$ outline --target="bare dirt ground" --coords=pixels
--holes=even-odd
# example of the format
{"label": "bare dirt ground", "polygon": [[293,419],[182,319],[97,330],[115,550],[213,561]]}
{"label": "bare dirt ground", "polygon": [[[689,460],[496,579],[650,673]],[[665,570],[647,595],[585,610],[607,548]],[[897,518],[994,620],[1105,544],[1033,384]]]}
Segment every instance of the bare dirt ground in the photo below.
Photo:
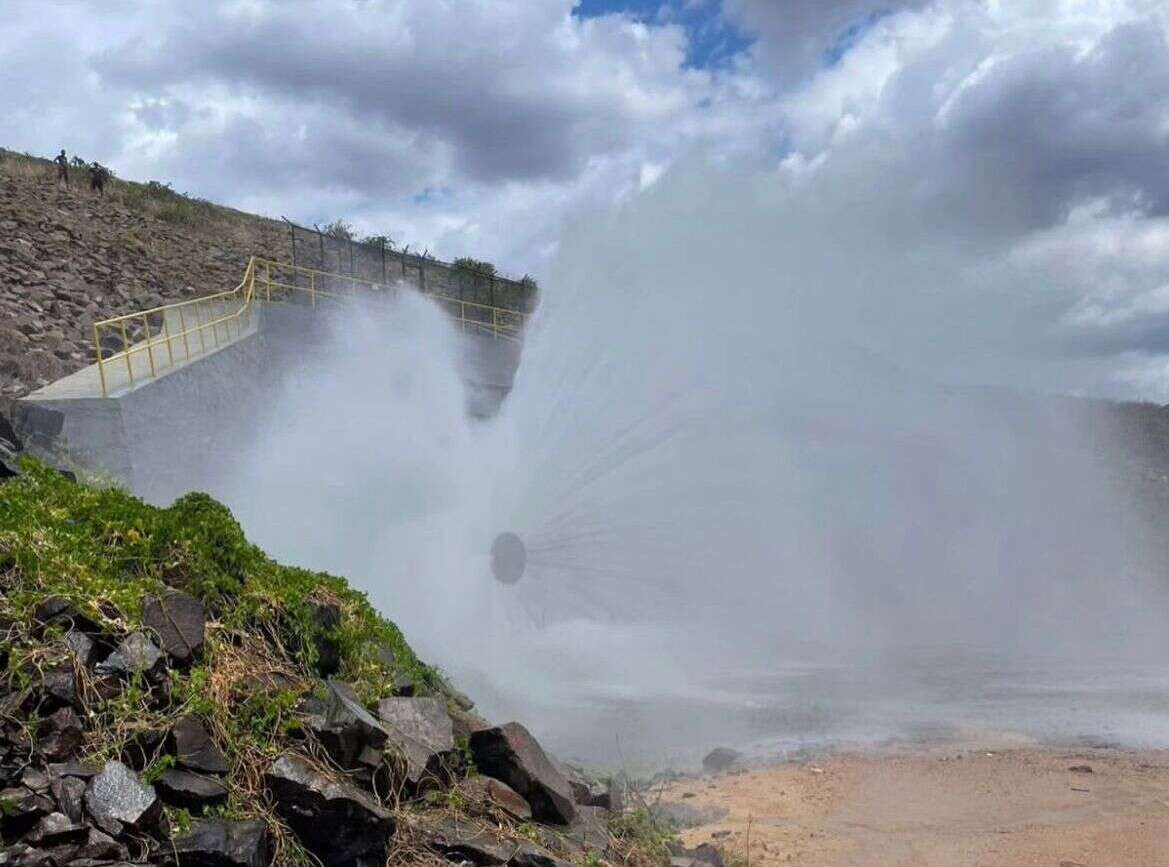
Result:
{"label": "bare dirt ground", "polygon": [[860,755],[843,755],[809,763],[787,764],[673,783],[662,792],[661,801],[687,805],[707,814],[703,823],[682,833],[685,844],[721,843],[737,865],[902,865],[919,867],[1043,865],[1047,867],[1152,867],[1169,864],[1169,751],[1057,750],[1015,745],[991,747],[894,749]]}

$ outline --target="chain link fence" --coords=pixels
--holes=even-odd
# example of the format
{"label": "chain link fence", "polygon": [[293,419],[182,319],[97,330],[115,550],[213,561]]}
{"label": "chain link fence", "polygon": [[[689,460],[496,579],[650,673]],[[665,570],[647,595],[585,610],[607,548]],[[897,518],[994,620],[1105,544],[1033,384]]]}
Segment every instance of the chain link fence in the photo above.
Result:
{"label": "chain link fence", "polygon": [[386,284],[408,281],[423,293],[440,295],[478,304],[530,313],[535,308],[538,290],[535,281],[526,278],[518,280],[438,260],[424,253],[411,252],[408,246],[400,251],[388,245],[384,239],[355,240],[318,228],[306,228],[285,219],[289,233],[290,265]]}

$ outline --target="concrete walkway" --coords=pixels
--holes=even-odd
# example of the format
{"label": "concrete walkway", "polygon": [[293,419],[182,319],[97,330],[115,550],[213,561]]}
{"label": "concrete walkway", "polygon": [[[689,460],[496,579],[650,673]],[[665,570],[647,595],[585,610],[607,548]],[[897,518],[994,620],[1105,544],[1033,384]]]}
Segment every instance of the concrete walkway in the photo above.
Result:
{"label": "concrete walkway", "polygon": [[[198,332],[180,336],[183,331],[177,311],[171,309],[166,312],[166,329],[159,327],[149,346],[145,340],[132,345],[132,353],[103,363],[107,397],[117,397],[211,355],[256,331],[259,314],[258,305],[254,305],[242,323],[237,319],[204,328]],[[101,372],[96,362],[31,393],[22,400],[31,401],[51,401],[82,398],[103,398]],[[169,339],[164,336],[167,330],[172,335]],[[193,324],[186,322],[188,330]]]}

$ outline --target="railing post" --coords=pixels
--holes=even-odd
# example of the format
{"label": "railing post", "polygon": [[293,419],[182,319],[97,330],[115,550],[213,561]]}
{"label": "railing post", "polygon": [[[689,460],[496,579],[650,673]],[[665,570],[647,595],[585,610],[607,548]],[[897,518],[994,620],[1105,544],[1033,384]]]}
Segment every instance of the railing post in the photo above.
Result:
{"label": "railing post", "polygon": [[155,361],[153,353],[153,346],[148,318],[148,314],[143,314],[142,317],[146,339],[147,350],[152,379],[157,376]]}
{"label": "railing post", "polygon": [[164,309],[163,314],[163,325],[165,337],[167,345],[169,361],[171,367],[174,367],[174,360],[172,344],[172,339],[169,328],[169,318],[167,314],[168,311]]}
{"label": "railing post", "polygon": [[123,351],[126,359],[129,381],[132,386],[134,380],[133,369],[130,354],[130,346],[126,329],[125,319],[120,320],[120,328],[123,340]]}
{"label": "railing post", "polygon": [[271,300],[271,262],[265,262],[266,276],[266,299],[269,303]]}
{"label": "railing post", "polygon": [[104,370],[104,361],[102,355],[102,348],[100,338],[100,332],[98,324],[93,324],[94,341],[98,364],[102,395],[103,398],[108,397],[107,386]]}
{"label": "railing post", "polygon": [[499,331],[498,330],[498,316],[497,318],[498,309],[492,306],[492,330],[493,338],[498,338]]}
{"label": "railing post", "polygon": [[186,358],[189,362],[190,356],[190,350],[189,345],[188,332],[185,326],[185,305],[178,308],[180,317],[180,328],[184,342]]}
{"label": "railing post", "polygon": [[310,272],[310,296],[311,306],[315,308],[315,272]]}

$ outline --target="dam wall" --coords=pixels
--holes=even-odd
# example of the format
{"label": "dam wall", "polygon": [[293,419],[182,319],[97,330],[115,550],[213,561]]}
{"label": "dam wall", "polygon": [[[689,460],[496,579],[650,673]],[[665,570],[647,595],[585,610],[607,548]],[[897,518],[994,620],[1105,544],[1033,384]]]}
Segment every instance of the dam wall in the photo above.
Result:
{"label": "dam wall", "polygon": [[[165,504],[189,490],[193,480],[212,480],[231,463],[224,458],[250,443],[275,390],[295,382],[298,366],[309,363],[328,338],[321,311],[300,303],[258,304],[255,327],[231,342],[192,361],[105,398],[84,393],[82,386],[62,388],[63,380],[31,394],[17,403],[15,422],[30,452],[52,459],[63,454],[87,470],[107,476],[150,502]],[[520,359],[521,343],[485,335],[462,334],[460,344],[460,372],[466,389],[467,411],[478,418],[495,414],[509,391]]]}

